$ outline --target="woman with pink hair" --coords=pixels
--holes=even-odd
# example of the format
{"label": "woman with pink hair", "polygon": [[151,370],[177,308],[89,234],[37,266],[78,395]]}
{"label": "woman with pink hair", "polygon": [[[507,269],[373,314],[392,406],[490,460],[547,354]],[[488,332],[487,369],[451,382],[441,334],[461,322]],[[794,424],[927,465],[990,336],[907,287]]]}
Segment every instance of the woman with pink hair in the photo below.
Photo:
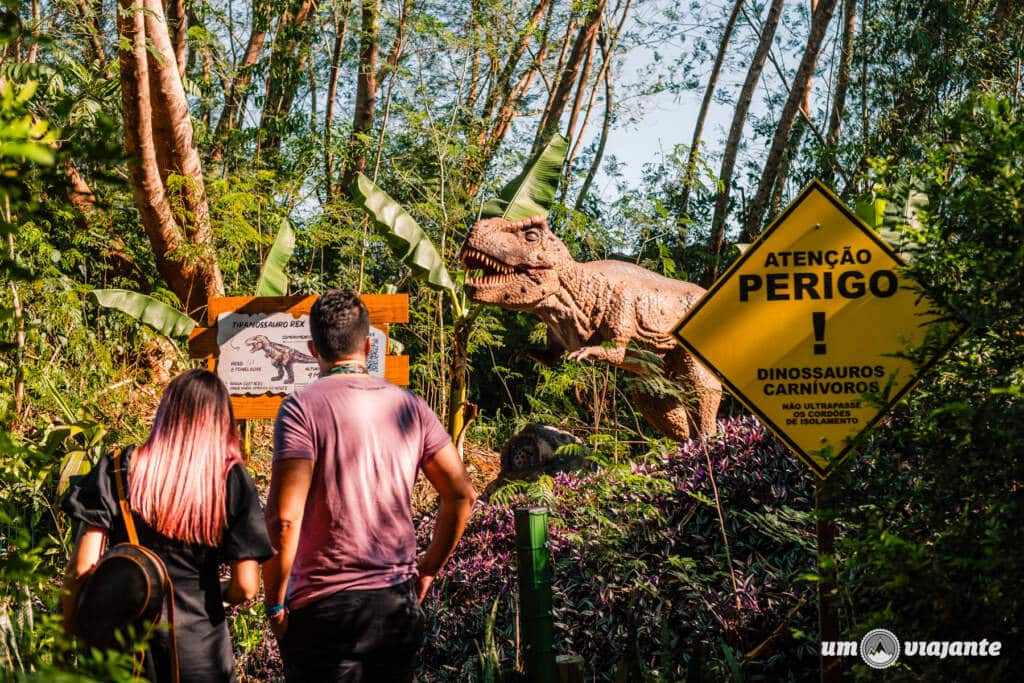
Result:
{"label": "woman with pink hair", "polygon": [[[163,560],[174,587],[174,625],[181,682],[235,681],[233,658],[223,603],[240,603],[255,597],[259,586],[259,564],[273,556],[257,491],[244,466],[228,391],[218,378],[206,370],[189,370],[172,380],[161,399],[150,436],[141,447],[126,450],[121,456],[128,483],[126,496],[141,544],[154,552]],[[81,524],[82,532],[69,560],[62,599],[67,630],[79,587],[101,556],[105,543],[124,543],[128,537],[120,511],[112,456],[108,455],[67,495],[62,508]],[[170,629],[155,629],[144,664],[147,679],[160,682],[171,680]],[[222,582],[218,572],[222,564],[230,565],[230,578]]]}

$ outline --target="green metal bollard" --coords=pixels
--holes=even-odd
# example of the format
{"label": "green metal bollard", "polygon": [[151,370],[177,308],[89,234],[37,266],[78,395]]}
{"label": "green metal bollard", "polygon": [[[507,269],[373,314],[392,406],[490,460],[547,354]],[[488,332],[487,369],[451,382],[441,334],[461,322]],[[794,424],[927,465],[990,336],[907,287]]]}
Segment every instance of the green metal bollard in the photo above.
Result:
{"label": "green metal bollard", "polygon": [[515,520],[517,555],[519,574],[520,624],[525,653],[525,667],[527,678],[531,683],[555,683],[558,679],[556,660],[553,647],[552,572],[547,544],[548,534],[548,511],[544,508],[515,509]]}

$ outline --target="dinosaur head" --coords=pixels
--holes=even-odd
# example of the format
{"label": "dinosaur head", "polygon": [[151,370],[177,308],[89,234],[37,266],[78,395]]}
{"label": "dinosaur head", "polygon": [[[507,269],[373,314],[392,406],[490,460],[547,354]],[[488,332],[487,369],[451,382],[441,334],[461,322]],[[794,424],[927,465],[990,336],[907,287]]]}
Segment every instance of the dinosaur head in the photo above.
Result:
{"label": "dinosaur head", "polygon": [[247,339],[246,342],[249,346],[249,352],[255,352],[269,345],[269,339],[264,335],[257,335]]}
{"label": "dinosaur head", "polygon": [[528,308],[546,298],[559,289],[558,269],[573,261],[568,249],[551,231],[544,217],[536,216],[515,222],[497,217],[477,222],[470,231],[462,250],[461,258],[467,273],[465,290],[473,301],[514,309]]}

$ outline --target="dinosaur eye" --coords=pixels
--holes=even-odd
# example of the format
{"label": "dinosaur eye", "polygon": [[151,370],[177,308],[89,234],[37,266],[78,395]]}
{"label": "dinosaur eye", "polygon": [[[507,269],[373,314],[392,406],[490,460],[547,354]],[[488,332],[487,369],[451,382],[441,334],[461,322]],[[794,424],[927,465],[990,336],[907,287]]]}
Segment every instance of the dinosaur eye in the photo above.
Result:
{"label": "dinosaur eye", "polygon": [[535,228],[532,228],[525,231],[524,236],[527,242],[533,242],[537,241],[541,239],[541,235],[540,231]]}

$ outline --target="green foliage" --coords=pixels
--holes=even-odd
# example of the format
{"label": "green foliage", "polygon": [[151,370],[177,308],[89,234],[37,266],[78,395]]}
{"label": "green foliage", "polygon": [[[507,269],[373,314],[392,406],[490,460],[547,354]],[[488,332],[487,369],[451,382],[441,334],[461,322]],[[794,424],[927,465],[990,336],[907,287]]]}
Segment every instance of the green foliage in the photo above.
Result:
{"label": "green foliage", "polygon": [[256,289],[255,296],[285,296],[288,291],[288,279],[284,270],[295,250],[295,236],[290,224],[286,221],[281,227],[265,260]]}
{"label": "green foliage", "polygon": [[524,219],[536,215],[547,216],[553,204],[557,188],[562,176],[562,169],[569,146],[569,142],[564,136],[556,134],[535,156],[531,158],[521,172],[501,189],[497,197],[484,203],[481,212],[481,218],[501,217],[513,221]]}
{"label": "green foliage", "polygon": [[433,289],[446,292],[455,297],[456,286],[448,272],[443,259],[434,245],[414,219],[392,198],[363,174],[358,174],[351,189],[356,204],[366,211],[372,220],[375,228],[387,241],[394,255],[412,271],[413,275]]}
{"label": "green foliage", "polygon": [[849,605],[843,632],[852,638],[873,627],[886,627],[904,639],[1000,640],[1007,657],[951,659],[915,658],[891,673],[894,680],[1001,680],[1014,675],[1024,643],[1024,604],[1018,587],[1024,582],[1024,506],[1019,489],[1024,477],[1024,406],[1020,395],[1024,350],[1020,335],[1024,325],[1024,209],[1019,198],[1024,195],[1024,110],[1019,101],[984,97],[971,99],[941,123],[934,137],[923,137],[924,159],[915,163],[899,160],[875,161],[881,192],[900,202],[909,183],[919,182],[930,202],[918,221],[901,220],[897,228],[917,249],[909,270],[938,299],[972,324],[969,332],[894,414],[887,429],[876,431],[861,450],[866,455],[851,473],[841,472],[834,488],[840,493],[831,513],[846,529],[840,540],[835,570],[841,596]]}
{"label": "green foliage", "polygon": [[88,293],[102,307],[118,310],[147,325],[169,338],[186,337],[197,326],[194,320],[168,305],[152,297],[136,292],[120,289],[96,289]]}
{"label": "green foliage", "polygon": [[5,81],[0,92],[0,159],[8,162],[21,163],[26,161],[45,166],[54,165],[55,155],[52,147],[57,137],[57,131],[51,130],[48,120],[34,118],[28,111],[28,103],[35,96],[39,84],[35,81],[30,81],[18,87],[13,81]]}
{"label": "green foliage", "polygon": [[[486,617],[497,597],[514,588],[516,573],[503,570],[514,557],[513,509],[541,504],[551,511],[549,546],[552,558],[556,651],[584,656],[587,676],[599,681],[614,681],[617,671],[628,671],[631,680],[727,680],[735,670],[751,680],[802,680],[817,663],[814,645],[796,640],[789,627],[805,632],[814,627],[813,585],[798,578],[813,567],[814,543],[810,473],[751,417],[723,421],[721,438],[706,444],[695,441],[657,453],[633,455],[632,462],[616,462],[619,453],[603,445],[584,469],[540,477],[534,482],[514,482],[498,490],[474,514],[456,553],[436,584],[443,597],[432,609],[435,636],[424,649],[424,681],[445,680],[443,663],[479,659],[472,642],[488,632]],[[502,600],[493,631],[508,666],[515,644],[513,607]],[[731,553],[726,548],[716,505],[700,503],[689,493],[713,502],[715,496],[709,475],[710,460]],[[423,541],[430,528],[426,517],[418,530]]]}
{"label": "green foliage", "polygon": [[495,628],[501,596],[497,596],[486,618],[484,633],[484,642],[482,647],[478,646],[478,657],[480,665],[481,683],[498,683],[501,679],[501,654],[497,646],[495,635]]}

